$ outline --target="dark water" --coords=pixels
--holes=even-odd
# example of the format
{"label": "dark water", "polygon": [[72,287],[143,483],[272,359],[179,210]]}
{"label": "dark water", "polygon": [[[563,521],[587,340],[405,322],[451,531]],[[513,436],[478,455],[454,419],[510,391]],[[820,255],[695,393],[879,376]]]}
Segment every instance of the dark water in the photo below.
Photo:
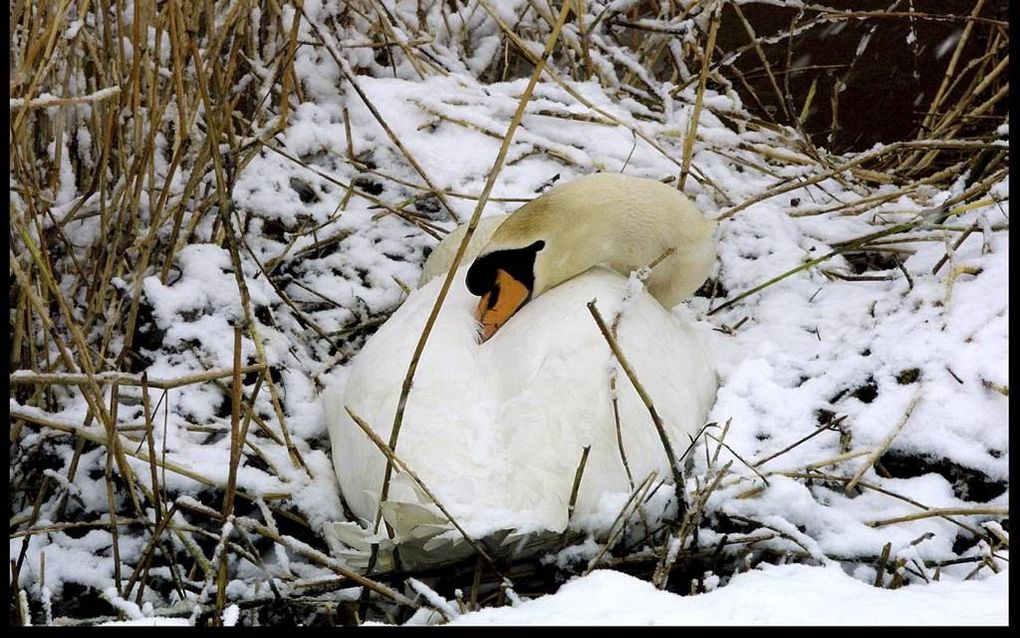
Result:
{"label": "dark water", "polygon": [[[788,89],[787,111],[799,116],[812,82],[817,81],[815,94],[803,126],[816,144],[837,152],[866,149],[876,144],[915,137],[947,68],[966,23],[962,21],[938,21],[900,17],[850,19],[814,27],[797,37],[763,47],[782,94]],[[764,71],[764,67],[754,50],[745,52],[736,64],[760,99],[766,114],[739,82],[733,82],[747,107],[786,125],[791,123]],[[756,3],[741,5],[741,10],[759,37],[788,31],[798,10]],[[907,13],[912,3],[915,12],[964,16],[971,14],[977,0],[902,0],[894,11]],[[750,38],[730,3],[724,7],[717,43],[722,51],[733,51],[748,43]],[[957,69],[964,67],[969,60],[984,53],[995,27],[975,23]],[[822,2],[831,9],[858,11],[889,10],[894,0],[872,0]],[[1008,21],[1008,0],[987,0],[979,16]],[[833,122],[832,95],[841,78],[847,86],[839,95],[836,117]],[[870,32],[871,37],[862,55],[854,61],[861,38]],[[1005,99],[992,114],[1002,115],[1009,106]],[[817,14],[813,11],[805,11],[802,22]],[[982,100],[995,93],[994,87]]]}

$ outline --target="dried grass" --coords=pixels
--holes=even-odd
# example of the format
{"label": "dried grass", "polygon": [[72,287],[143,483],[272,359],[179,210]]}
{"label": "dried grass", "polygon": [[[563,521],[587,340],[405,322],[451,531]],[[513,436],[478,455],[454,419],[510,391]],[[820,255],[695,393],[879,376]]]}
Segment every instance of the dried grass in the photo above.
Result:
{"label": "dried grass", "polygon": [[[31,539],[57,531],[97,528],[111,532],[117,592],[140,601],[157,568],[168,568],[176,596],[199,593],[198,604],[166,606],[161,612],[218,624],[226,601],[226,585],[242,560],[257,566],[274,595],[242,605],[257,609],[304,585],[270,575],[259,554],[275,545],[337,574],[336,586],[363,585],[382,616],[419,605],[386,583],[355,573],[308,543],[319,543],[300,514],[286,506],[287,492],[251,494],[237,488],[236,475],[245,453],[261,458],[270,473],[285,478],[260,446],[282,446],[294,468],[307,469],[287,424],[281,392],[273,379],[242,272],[243,223],[232,203],[236,175],[264,148],[283,154],[271,141],[306,95],[293,65],[299,47],[312,47],[330,57],[423,184],[366,167],[375,178],[435,198],[455,220],[449,197],[477,201],[471,224],[477,223],[538,79],[558,86],[591,111],[594,125],[621,127],[676,165],[681,188],[688,176],[716,192],[730,207],[720,218],[732,217],[759,202],[827,179],[896,185],[896,190],[801,213],[862,215],[923,185],[947,187],[969,170],[963,190],[933,213],[835,245],[833,251],[717,305],[713,313],[843,252],[923,239],[918,228],[961,233],[951,251],[976,230],[933,226],[928,222],[989,202],[989,188],[1008,173],[1008,147],[998,143],[997,126],[1008,122],[1008,24],[986,17],[980,0],[968,17],[898,10],[842,12],[808,4],[785,32],[758,35],[737,8],[748,43],[728,52],[715,45],[724,3],[696,1],[670,16],[668,3],[636,3],[624,13],[593,14],[584,1],[562,5],[559,14],[540,0],[527,3],[512,22],[486,1],[438,4],[434,9],[457,51],[468,50],[471,34],[453,14],[486,13],[503,35],[503,54],[484,74],[491,81],[532,75],[503,141],[502,152],[480,194],[440,190],[365,94],[344,51],[368,47],[392,65],[406,60],[421,77],[459,72],[427,23],[422,2],[416,22],[376,0],[355,0],[322,23],[279,1],[223,3],[139,0],[130,9],[123,1],[32,3],[17,0],[11,4],[10,223],[10,375],[12,445],[29,429],[75,443],[66,476],[37,473],[14,482],[10,499],[11,538],[22,538],[21,553],[12,563],[11,619],[28,625],[39,613],[18,580]],[[955,21],[964,29],[916,136],[845,160],[828,159],[799,126],[816,95],[791,96],[761,49],[823,25],[854,20],[874,25],[891,20]],[[245,317],[236,328],[233,367],[168,379],[148,379],[136,345],[146,276],[167,282],[181,249],[194,242],[216,243],[230,252]],[[763,105],[734,62],[747,51],[759,56],[784,120],[798,135],[785,148],[747,147],[740,163],[775,178],[775,185],[755,197],[737,202],[697,168],[694,144],[711,145],[696,134],[706,89],[742,85]],[[709,497],[730,473],[712,462],[706,485],[684,496],[688,508],[667,532],[644,530],[645,550],[628,553],[620,539],[655,482],[650,476],[639,484],[588,569],[603,564],[643,574],[661,587],[687,582],[709,565],[744,564],[757,544],[786,535],[780,530],[723,539],[714,547],[697,547]],[[167,412],[171,389],[216,382],[231,395],[229,479],[224,483],[181,463],[155,444],[160,406]],[[596,80],[620,97],[639,101],[653,114],[687,86],[695,86],[696,103],[680,158],[637,128],[590,104],[565,78]],[[469,609],[507,596],[503,569],[520,590],[547,591],[556,581],[532,563],[497,566],[489,559],[471,570],[431,575],[444,584],[470,582]],[[89,521],[63,520],[82,454],[95,445],[104,449],[108,507]],[[291,158],[346,190],[338,212],[355,194],[437,236],[440,230],[401,202],[385,201]],[[938,515],[978,534],[953,516],[1007,514],[997,508],[935,509],[906,499],[922,511],[870,523],[878,528]],[[167,471],[189,478],[214,492],[221,510],[173,493],[167,486]],[[881,490],[865,481],[823,474],[815,469],[868,453],[852,451],[787,477]],[[82,423],[55,417],[57,391],[79,393],[90,409]],[[909,565],[883,550],[875,583],[881,587],[886,568],[898,587],[904,575],[944,564]],[[136,428],[117,419],[128,388],[141,388],[144,421]],[[74,246],[65,232],[71,223],[95,219],[103,230],[89,246]],[[302,250],[280,254],[261,270],[270,281],[276,267],[331,245],[329,236]],[[676,27],[686,17],[708,16],[709,31],[686,38]],[[145,540],[133,563],[121,555],[119,539],[128,532]],[[412,361],[388,450],[393,454],[414,372]],[[262,384],[268,389],[275,419],[266,422],[253,407]],[[775,165],[816,167],[807,179],[778,178]],[[330,601],[294,596],[295,602],[329,616]],[[775,123],[754,117],[738,123],[751,130],[778,132]],[[787,448],[751,465],[756,468],[835,425],[825,424]],[[264,522],[237,513],[237,498],[259,506]],[[255,363],[240,361],[242,337],[255,344]],[[312,26],[318,41],[299,41],[302,20]],[[144,460],[148,476],[136,476],[127,457]],[[444,283],[445,294],[470,235],[470,230]],[[278,531],[273,516],[280,516],[301,538]],[[992,551],[973,569],[998,569]],[[980,30],[984,50],[964,55]],[[98,610],[89,618],[57,618],[66,625],[102,618]],[[241,378],[255,374],[255,390],[245,395]],[[673,470],[679,471],[672,448],[659,428]],[[249,428],[253,419],[264,440],[256,444]],[[149,390],[162,390],[161,402],[151,406]],[[575,478],[574,493],[582,479],[586,449]],[[345,41],[334,34],[354,31],[362,37]],[[43,506],[55,517],[37,526]],[[598,23],[613,25],[609,36],[595,31]],[[718,117],[736,122],[741,116],[719,112]],[[614,339],[592,307],[608,341]],[[624,352],[613,350],[627,371]],[[346,161],[359,162],[352,146]],[[415,360],[429,335],[426,327]]]}

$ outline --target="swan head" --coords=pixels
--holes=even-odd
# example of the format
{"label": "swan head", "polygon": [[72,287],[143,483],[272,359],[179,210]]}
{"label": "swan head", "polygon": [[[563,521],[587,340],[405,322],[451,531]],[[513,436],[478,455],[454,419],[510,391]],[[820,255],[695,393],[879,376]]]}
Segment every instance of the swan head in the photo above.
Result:
{"label": "swan head", "polygon": [[596,265],[605,264],[625,275],[660,260],[646,281],[650,293],[668,309],[694,292],[707,278],[716,257],[713,236],[715,223],[705,219],[687,198],[676,189],[655,180],[616,174],[595,174],[556,187],[516,210],[502,222],[469,268],[466,281],[469,291],[480,298],[474,317],[481,323],[481,341],[487,340],[528,301]]}
{"label": "swan head", "polygon": [[535,294],[536,273],[546,261],[538,262],[538,255],[546,246],[545,240],[540,239],[519,248],[495,249],[477,258],[468,270],[466,282],[470,293],[481,297],[474,316],[482,326],[482,341],[487,340],[522,306]]}

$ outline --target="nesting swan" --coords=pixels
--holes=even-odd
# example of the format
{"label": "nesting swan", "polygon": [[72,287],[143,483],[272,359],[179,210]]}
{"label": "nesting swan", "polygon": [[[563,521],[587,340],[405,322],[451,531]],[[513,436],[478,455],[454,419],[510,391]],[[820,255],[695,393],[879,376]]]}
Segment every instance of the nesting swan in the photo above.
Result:
{"label": "nesting swan", "polygon": [[[679,191],[654,180],[599,173],[556,187],[502,219],[484,220],[454,281],[422,355],[406,407],[396,452],[472,536],[560,533],[567,528],[570,516],[584,518],[599,510],[600,498],[632,490],[623,455],[636,482],[653,470],[670,477],[665,451],[646,407],[621,371],[616,383],[620,439],[610,389],[615,362],[586,305],[593,298],[606,322],[621,314],[616,339],[663,420],[674,448],[682,452],[703,424],[718,387],[713,360],[695,329],[668,310],[695,291],[706,279],[714,261],[713,222],[707,221]],[[343,387],[325,389],[324,406],[337,478],[346,503],[370,532],[378,512],[386,459],[347,414],[346,405],[387,441],[410,358],[463,233],[460,229],[438,246],[427,263],[420,286],[364,346],[351,367]],[[395,471],[381,514],[395,532],[394,543],[417,544],[422,552],[460,539],[447,520],[407,477]],[[366,538],[350,525],[337,524],[333,538],[353,548]],[[577,465],[586,446],[591,447],[571,516],[568,510]],[[664,256],[640,287],[629,275]]]}

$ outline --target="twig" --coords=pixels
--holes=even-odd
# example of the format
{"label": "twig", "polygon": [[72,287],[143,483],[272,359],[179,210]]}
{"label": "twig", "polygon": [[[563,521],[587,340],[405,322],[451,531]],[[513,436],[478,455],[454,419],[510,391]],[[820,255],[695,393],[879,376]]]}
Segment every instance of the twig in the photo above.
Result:
{"label": "twig", "polygon": [[[130,386],[139,387],[147,384],[149,388],[168,390],[234,375],[234,368],[223,368],[187,375],[172,379],[144,379],[144,375],[136,375],[119,372],[107,372],[95,374],[93,378],[95,382],[101,385],[116,383],[122,386]],[[85,385],[91,381],[87,375],[71,373],[32,373],[20,370],[10,374],[9,378],[10,384],[71,385]],[[241,373],[261,372],[267,368],[264,362],[242,367]]]}
{"label": "twig", "polygon": [[[240,323],[234,325],[234,340],[233,351],[234,371],[231,390],[232,404],[231,414],[229,467],[227,484],[224,494],[222,510],[225,521],[231,521],[234,511],[234,502],[236,491],[236,481],[243,443],[240,439],[241,381],[241,354],[242,334]],[[214,621],[218,621],[222,616],[226,598],[226,588],[228,577],[229,552],[222,551],[218,568],[217,587]]]}
{"label": "twig", "polygon": [[264,537],[286,548],[299,553],[313,562],[332,571],[397,603],[416,609],[420,606],[405,596],[387,586],[365,577],[349,569],[339,561],[328,556],[289,536],[278,534],[253,520],[245,517],[236,517],[235,522]]}
{"label": "twig", "polygon": [[694,106],[686,136],[683,145],[683,158],[677,186],[678,190],[683,190],[692,159],[694,142],[696,138],[698,125],[704,97],[709,69],[711,65],[711,59],[714,52],[716,36],[719,26],[722,3],[718,3],[711,17],[707,44],[703,53],[698,87]]}
{"label": "twig", "polygon": [[[106,436],[71,423],[67,423],[41,417],[37,414],[11,409],[11,415],[17,418],[23,419],[27,422],[51,428],[78,436],[88,441],[107,446],[108,440]],[[173,462],[162,459],[155,462],[159,467],[196,481],[206,486],[223,489],[226,484],[221,484],[195,471]],[[150,462],[148,455],[140,450],[134,451],[119,445],[125,455],[140,459],[146,463]],[[286,492],[260,494],[263,498],[272,500],[286,498],[290,494]],[[237,489],[237,494],[249,500],[253,500],[257,497]]]}
{"label": "twig", "polygon": [[624,528],[625,521],[630,517],[649,491],[658,473],[653,469],[631,494],[611,526],[606,540],[601,546],[598,552],[591,559],[582,575],[587,575],[598,565],[602,557],[615,543]]}
{"label": "twig", "polygon": [[666,454],[671,473],[674,480],[674,488],[679,508],[683,506],[683,483],[682,476],[673,447],[666,432],[664,424],[656,411],[651,399],[640,382],[598,310],[595,305],[595,299],[586,304],[600,331],[649,413]]}
{"label": "twig", "polygon": [[[878,239],[910,230],[936,219],[956,214],[973,207],[978,203],[956,208],[949,208],[974,193],[979,192],[984,186],[1000,176],[996,174],[978,185],[936,207],[922,211],[912,220],[894,225],[880,231],[833,244],[833,251],[808,261],[738,295],[708,311],[705,315],[712,315],[792,275],[810,268],[840,254],[858,249]],[[989,201],[981,205],[989,204],[993,201]]]}
{"label": "twig", "polygon": [[934,517],[957,516],[955,515],[966,516],[988,515],[993,516],[1008,516],[1010,511],[1006,508],[984,507],[976,507],[974,508],[937,508],[898,517],[868,521],[865,524],[871,527],[882,527],[887,525],[914,521]]}
{"label": "twig", "polygon": [[[851,478],[816,472],[774,472],[773,474],[813,481],[845,483],[849,482]],[[866,481],[858,481],[858,486],[898,499],[926,511],[933,509],[915,500]],[[982,535],[978,529],[960,522],[949,516],[941,516],[942,518],[977,537]]]}
{"label": "twig", "polygon": [[435,495],[409,466],[397,456],[393,450],[373,431],[371,427],[348,406],[343,406],[348,414],[371,441],[387,458],[390,462],[409,477],[429,498],[437,506],[450,522],[479,555],[484,558],[494,572],[502,577],[502,573],[493,560],[477,541],[470,536],[442,504]]}
{"label": "twig", "polygon": [[778,451],[764,458],[753,463],[754,467],[759,467],[771,460],[786,453],[825,431],[833,431],[847,416],[841,416],[834,420],[828,421],[809,434]]}
{"label": "twig", "polygon": [[706,432],[704,436],[711,438],[719,443],[719,447],[725,447],[738,460],[760,478],[767,487],[769,483],[765,475],[760,472],[757,468],[757,464],[750,464],[729,445],[725,443],[722,438],[718,438]]}
{"label": "twig", "polygon": [[883,547],[877,564],[875,577],[873,585],[878,588],[882,588],[884,585],[884,581],[883,576],[886,569],[889,557],[891,551],[892,543],[888,542]]}
{"label": "twig", "polygon": [[118,96],[120,92],[120,86],[112,86],[94,92],[88,95],[77,97],[70,97],[62,98],[53,96],[36,98],[26,101],[22,98],[10,98],[10,110],[48,108],[59,106],[87,104],[95,104]]}
{"label": "twig", "polygon": [[[546,59],[550,56],[570,9],[570,3],[564,3],[557,21],[557,26],[550,35],[544,52],[520,98],[517,108],[505,135],[498,153],[468,224],[466,231],[451,264],[417,343],[403,381],[391,431],[388,448],[392,450],[396,449],[408,397],[421,355],[458,269],[501,169],[515,132],[523,117],[525,109],[545,65]],[[392,471],[392,462],[388,456],[379,504],[386,500]],[[381,508],[376,515],[376,530],[381,517]]]}
{"label": "twig", "polygon": [[568,520],[572,516],[575,506],[581,481],[591,447],[591,444],[583,447],[582,455],[576,470],[568,505]]}
{"label": "twig", "polygon": [[331,44],[332,38],[324,33],[316,22],[308,18],[303,9],[299,8],[311,28],[316,32],[329,54],[333,59],[341,73],[355,91],[394,144],[412,167],[422,178],[450,214],[455,221],[461,222],[455,210],[448,202],[442,190],[436,187],[427,173],[417,161],[389,125],[356,80],[355,74],[345,59],[335,51]]}
{"label": "twig", "polygon": [[950,250],[933,266],[931,272],[935,276],[945,263],[950,259],[950,255],[959,249],[965,240],[975,231],[980,227],[980,220],[978,220],[957,238]]}
{"label": "twig", "polygon": [[871,452],[860,467],[854,474],[843,490],[847,493],[850,493],[861,479],[864,473],[874,465],[906,424],[922,396],[923,384],[920,384],[906,408],[902,417],[887,435]]}

